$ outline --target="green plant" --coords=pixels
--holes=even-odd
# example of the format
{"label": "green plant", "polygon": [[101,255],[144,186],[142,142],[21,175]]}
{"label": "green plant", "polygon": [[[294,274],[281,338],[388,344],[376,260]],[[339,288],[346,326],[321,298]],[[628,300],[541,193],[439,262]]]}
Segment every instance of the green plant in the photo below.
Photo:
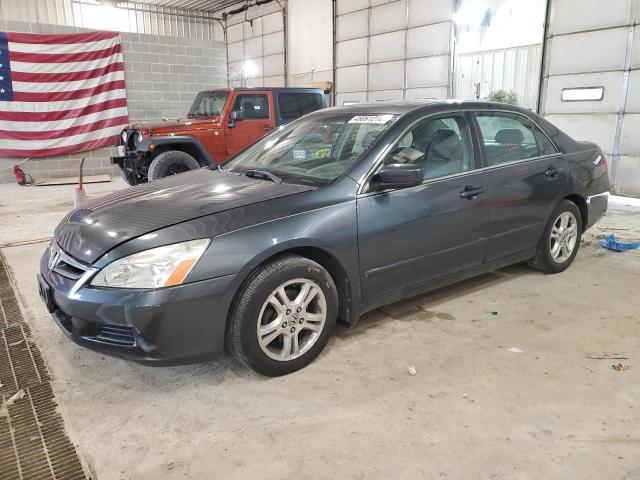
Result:
{"label": "green plant", "polygon": [[515,92],[511,91],[501,90],[494,90],[489,93],[488,98],[490,101],[509,104],[514,105],[518,104],[517,96]]}

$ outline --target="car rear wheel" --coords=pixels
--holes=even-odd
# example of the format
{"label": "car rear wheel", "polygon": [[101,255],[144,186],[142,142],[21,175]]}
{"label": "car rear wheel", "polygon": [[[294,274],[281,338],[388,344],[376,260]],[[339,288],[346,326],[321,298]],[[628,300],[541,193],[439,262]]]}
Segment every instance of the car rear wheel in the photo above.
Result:
{"label": "car rear wheel", "polygon": [[563,200],[556,208],[551,215],[537,249],[535,257],[529,261],[529,265],[533,268],[548,273],[558,273],[564,271],[573,261],[578,251],[580,243],[582,230],[582,223],[581,214],[577,206],[569,200]]}
{"label": "car rear wheel", "polygon": [[280,376],[299,370],[315,359],[326,345],[335,327],[338,309],[338,297],[335,284],[329,273],[319,264],[309,259],[294,255],[288,255],[268,263],[255,272],[239,295],[229,321],[227,339],[227,347],[241,362],[258,373],[268,376]]}
{"label": "car rear wheel", "polygon": [[188,153],[176,150],[171,150],[160,154],[152,161],[149,167],[147,176],[149,181],[168,176],[193,170],[200,168],[200,165],[195,158],[188,154]]}

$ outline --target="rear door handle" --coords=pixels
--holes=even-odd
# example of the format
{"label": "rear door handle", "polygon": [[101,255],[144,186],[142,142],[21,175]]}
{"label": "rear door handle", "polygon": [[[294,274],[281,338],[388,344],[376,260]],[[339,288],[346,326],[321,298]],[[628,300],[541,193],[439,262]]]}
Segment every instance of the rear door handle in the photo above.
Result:
{"label": "rear door handle", "polygon": [[549,166],[545,171],[545,175],[551,178],[552,178],[561,173],[562,171],[562,169],[561,168],[557,168],[553,166]]}
{"label": "rear door handle", "polygon": [[465,187],[463,191],[458,194],[462,198],[471,200],[475,199],[478,195],[484,192],[484,188],[482,187],[477,187],[469,185]]}

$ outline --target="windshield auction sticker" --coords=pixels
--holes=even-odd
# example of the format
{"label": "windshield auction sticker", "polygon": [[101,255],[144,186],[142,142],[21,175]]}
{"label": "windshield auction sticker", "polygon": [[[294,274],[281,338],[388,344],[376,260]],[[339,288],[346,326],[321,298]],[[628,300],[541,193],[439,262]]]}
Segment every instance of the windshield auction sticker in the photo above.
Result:
{"label": "windshield auction sticker", "polygon": [[359,123],[380,124],[385,124],[390,121],[394,117],[390,114],[379,114],[377,115],[362,115],[356,116],[349,120],[348,123]]}

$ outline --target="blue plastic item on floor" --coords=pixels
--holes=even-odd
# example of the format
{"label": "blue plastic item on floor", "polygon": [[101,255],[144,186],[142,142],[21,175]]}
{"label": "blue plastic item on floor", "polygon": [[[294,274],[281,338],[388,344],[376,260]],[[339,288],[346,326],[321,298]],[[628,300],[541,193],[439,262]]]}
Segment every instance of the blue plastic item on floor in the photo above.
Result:
{"label": "blue plastic item on floor", "polygon": [[640,248],[640,242],[633,242],[629,243],[621,242],[616,241],[614,234],[609,234],[604,237],[602,243],[602,247],[606,249],[618,252],[622,252],[626,250],[635,249]]}

